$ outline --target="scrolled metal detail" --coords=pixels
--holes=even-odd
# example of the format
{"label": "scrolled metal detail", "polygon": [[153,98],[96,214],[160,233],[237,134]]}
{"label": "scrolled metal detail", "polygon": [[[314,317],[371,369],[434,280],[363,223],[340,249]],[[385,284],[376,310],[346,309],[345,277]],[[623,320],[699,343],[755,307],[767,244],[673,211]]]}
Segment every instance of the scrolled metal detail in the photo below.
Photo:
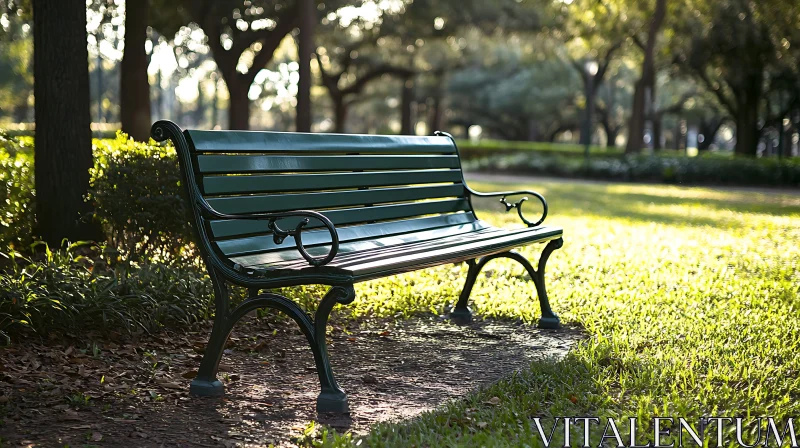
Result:
{"label": "scrolled metal detail", "polygon": [[[273,233],[273,241],[277,244],[282,244],[287,236],[293,236],[297,249],[306,261],[313,266],[317,267],[328,263],[335,257],[336,253],[332,250],[326,257],[320,258],[316,258],[310,255],[306,250],[302,242],[302,230],[310,222],[310,218],[305,218],[298,223],[294,230],[284,230],[279,227],[276,222],[277,218],[271,218],[268,223],[268,227]],[[333,238],[336,239],[335,235]],[[337,245],[338,248],[338,240]]]}
{"label": "scrolled metal detail", "polygon": [[[506,211],[510,211],[512,208],[516,208],[521,219],[528,227],[534,227],[539,225],[544,222],[548,212],[548,207],[545,198],[539,193],[532,191],[517,191],[495,192],[485,193],[476,191],[470,188],[463,177],[462,172],[462,182],[467,192],[471,195],[477,197],[501,197],[501,202],[506,207]],[[506,196],[526,194],[537,198],[541,203],[543,207],[543,211],[540,219],[535,222],[530,222],[525,218],[521,209],[521,204],[529,199],[526,197],[514,203],[510,203],[506,201]],[[439,131],[434,131],[435,136],[445,137],[450,139],[460,159],[460,153],[454,137],[450,133]]]}
{"label": "scrolled metal detail", "polygon": [[[285,239],[290,236],[294,237],[295,244],[302,257],[311,265],[315,267],[323,266],[333,260],[338,252],[339,242],[338,234],[332,222],[322,214],[311,210],[298,210],[286,212],[249,214],[224,214],[213,209],[204,198],[200,197],[196,201],[206,219],[225,219],[264,220],[268,221],[268,227],[273,233],[273,241],[277,244],[282,244]],[[329,231],[331,238],[331,249],[325,257],[314,257],[308,253],[303,244],[301,234],[304,227],[310,222],[310,218],[318,219]],[[276,220],[299,216],[304,217],[294,230],[284,230],[277,226]]]}
{"label": "scrolled metal detail", "polygon": [[536,223],[531,222],[526,219],[522,211],[521,205],[528,200],[528,197],[524,197],[515,203],[511,203],[506,200],[506,196],[502,196],[500,201],[505,207],[507,211],[516,208],[520,218],[527,226],[532,227],[538,225],[544,220],[544,216]]}

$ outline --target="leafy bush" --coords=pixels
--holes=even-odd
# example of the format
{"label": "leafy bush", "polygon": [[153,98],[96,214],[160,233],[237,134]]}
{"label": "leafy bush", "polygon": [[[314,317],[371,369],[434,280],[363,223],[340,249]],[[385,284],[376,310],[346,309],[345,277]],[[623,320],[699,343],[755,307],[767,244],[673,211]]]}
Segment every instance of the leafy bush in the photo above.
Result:
{"label": "leafy bush", "polygon": [[165,258],[191,254],[187,249],[192,236],[182,189],[180,173],[175,152],[172,147],[160,147],[132,141],[120,133],[115,140],[96,140],[94,146],[95,166],[92,172],[92,185],[89,198],[94,202],[96,216],[103,222],[111,244],[136,259],[155,256]]}
{"label": "leafy bush", "polygon": [[34,186],[33,155],[32,146],[23,141],[0,134],[0,248],[5,247],[13,249],[27,247],[33,242],[34,210]]}
{"label": "leafy bush", "polygon": [[597,179],[702,185],[706,184],[717,185],[800,187],[800,159],[761,159],[702,157],[691,157],[668,155],[608,156],[600,157],[592,156],[587,162],[583,157],[566,154],[541,153],[530,151],[520,152],[476,158],[465,162],[465,169],[567,177],[585,177]]}
{"label": "leafy bush", "polygon": [[17,253],[0,254],[0,264],[7,266],[0,270],[0,335],[8,339],[9,335],[27,329],[41,333],[66,331],[101,330],[152,331],[169,324],[187,324],[210,317],[213,294],[210,281],[198,270],[192,267],[169,266],[157,263],[138,265],[131,263],[120,263],[113,252],[101,252],[94,258],[80,254],[87,249],[73,246],[67,250],[51,251],[46,249],[42,260],[26,258]]}

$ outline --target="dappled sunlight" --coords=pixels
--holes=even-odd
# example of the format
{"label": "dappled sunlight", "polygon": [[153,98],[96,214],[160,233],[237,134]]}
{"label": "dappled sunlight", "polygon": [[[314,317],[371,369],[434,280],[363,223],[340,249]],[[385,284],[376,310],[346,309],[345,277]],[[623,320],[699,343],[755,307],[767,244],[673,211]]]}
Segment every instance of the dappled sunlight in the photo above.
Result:
{"label": "dappled sunlight", "polygon": [[[800,320],[796,319],[800,289],[800,231],[797,224],[800,213],[790,198],[763,200],[760,195],[704,189],[626,185],[574,185],[547,182],[541,188],[553,208],[547,223],[564,226],[564,247],[552,255],[546,273],[551,304],[566,324],[580,324],[591,336],[565,360],[534,364],[530,371],[496,385],[492,392],[478,392],[476,402],[501,393],[508,409],[538,409],[545,415],[600,415],[649,419],[653,414],[697,418],[703,415],[768,415],[782,418],[799,414],[800,406],[793,398],[800,389],[795,373],[800,367],[796,343],[800,338]],[[474,288],[470,303],[480,316],[535,321],[540,315],[532,282],[526,281],[518,264],[501,258],[489,264]],[[396,303],[438,312],[458,295],[465,267],[421,272],[374,283],[377,301],[387,311]],[[412,433],[432,427],[444,415],[456,416],[465,413],[469,403],[454,405],[409,424]],[[499,226],[519,220],[515,214],[498,212],[492,203],[480,203],[478,211],[482,219]],[[481,415],[495,436],[509,417],[504,410]],[[487,433],[461,432],[461,443],[481,443]],[[528,246],[521,252],[535,261],[542,246]],[[482,184],[478,189],[487,191],[523,187]],[[546,408],[531,403],[532,397],[549,400]],[[386,436],[388,428],[381,427],[374,436]],[[524,432],[513,436],[512,440],[527,440]],[[736,205],[729,210],[722,206],[728,199]],[[570,384],[560,383],[561,376],[574,379]],[[652,197],[648,203],[630,197]],[[520,380],[528,387],[514,386]]]}

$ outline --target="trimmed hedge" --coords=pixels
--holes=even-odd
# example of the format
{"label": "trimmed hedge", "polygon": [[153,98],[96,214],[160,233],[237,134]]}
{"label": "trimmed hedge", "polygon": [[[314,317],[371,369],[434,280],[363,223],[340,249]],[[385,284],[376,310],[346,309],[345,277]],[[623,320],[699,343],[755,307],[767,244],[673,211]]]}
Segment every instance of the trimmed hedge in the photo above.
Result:
{"label": "trimmed hedge", "polygon": [[754,159],[711,157],[695,157],[656,155],[590,157],[588,161],[581,156],[526,151],[493,156],[468,158],[465,162],[465,168],[478,171],[500,172],[565,177],[577,177],[618,181],[632,181],[692,185],[766,186],[800,188],[800,158],[788,159]]}

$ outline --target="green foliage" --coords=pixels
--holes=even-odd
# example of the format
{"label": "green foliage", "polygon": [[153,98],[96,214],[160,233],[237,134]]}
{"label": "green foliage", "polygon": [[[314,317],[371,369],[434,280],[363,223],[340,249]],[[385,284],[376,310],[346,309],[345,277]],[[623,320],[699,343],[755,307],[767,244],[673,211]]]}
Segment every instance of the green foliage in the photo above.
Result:
{"label": "green foliage", "polygon": [[507,173],[571,177],[584,177],[609,180],[684,184],[691,185],[709,185],[800,187],[800,160],[768,158],[762,159],[737,158],[712,155],[693,157],[665,153],[650,155],[618,156],[614,152],[592,152],[588,163],[580,153],[567,147],[559,151],[559,145],[551,145],[552,149],[544,151],[520,151],[486,155],[490,150],[483,149],[473,156],[469,156],[471,149],[462,150],[468,160],[465,164],[465,169]]}
{"label": "green foliage", "polygon": [[33,241],[34,211],[34,187],[33,156],[32,147],[24,142],[7,136],[0,132],[0,199],[0,243],[0,248],[21,249],[28,247]]}
{"label": "green foliage", "polygon": [[15,252],[0,253],[0,264],[5,267],[0,272],[0,335],[6,337],[24,330],[32,330],[43,335],[48,332],[115,331],[154,331],[163,325],[192,323],[211,316],[211,282],[193,267],[170,266],[156,263],[138,265],[128,262],[121,263],[115,251],[104,251],[92,257],[80,254],[87,249],[74,245],[65,250],[51,251],[46,247],[43,259],[26,258]]}
{"label": "green foliage", "polygon": [[150,145],[133,141],[120,133],[115,140],[101,140],[95,142],[95,166],[92,172],[92,183],[90,197],[96,208],[96,214],[104,224],[112,245],[137,258],[157,256],[174,257],[184,255],[192,235],[188,219],[188,211],[183,200],[179,169],[173,148]]}

